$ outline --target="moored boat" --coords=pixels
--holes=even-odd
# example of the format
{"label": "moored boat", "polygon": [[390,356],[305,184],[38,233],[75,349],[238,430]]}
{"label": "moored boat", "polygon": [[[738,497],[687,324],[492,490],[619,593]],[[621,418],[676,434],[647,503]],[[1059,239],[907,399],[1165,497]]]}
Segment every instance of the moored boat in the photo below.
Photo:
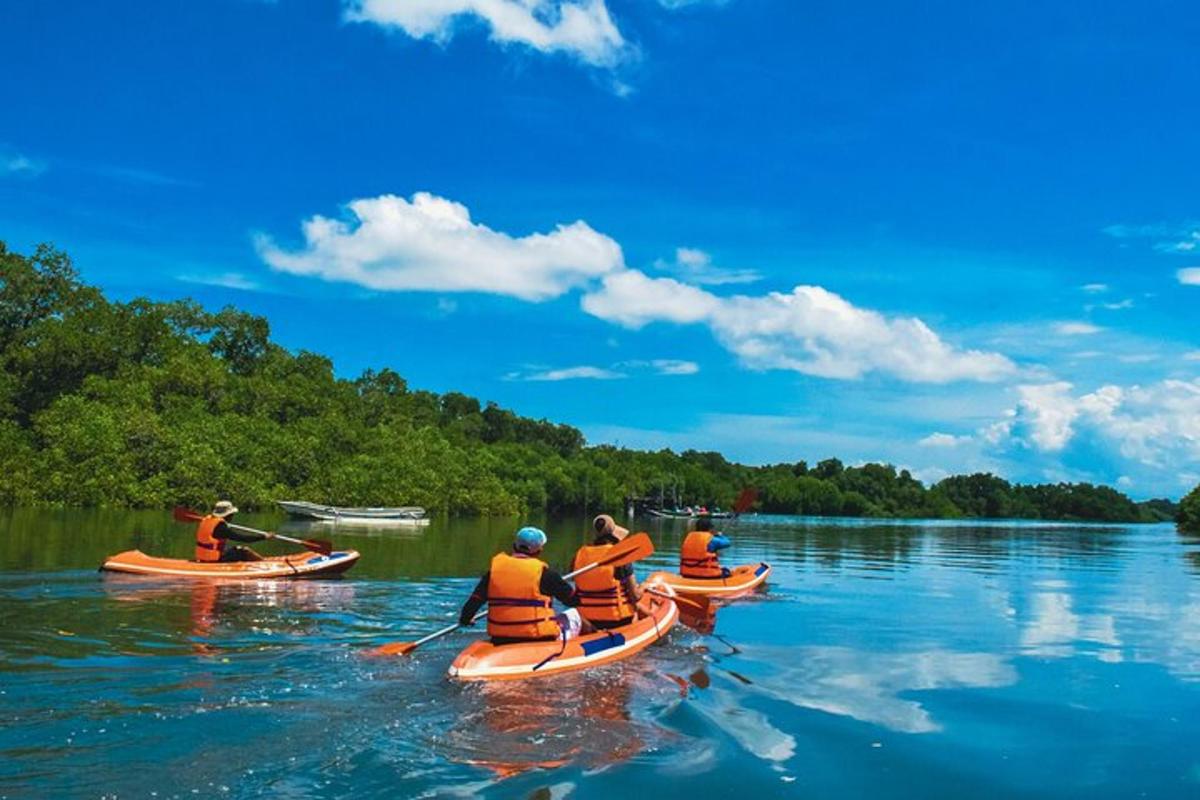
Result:
{"label": "moored boat", "polygon": [[703,516],[715,519],[727,519],[735,516],[733,512],[725,511],[706,512],[702,513],[686,510],[672,510],[648,508],[646,512],[653,517],[667,519],[679,519],[688,520],[697,519]]}
{"label": "moored boat", "polygon": [[131,574],[170,577],[253,580],[264,579],[291,579],[324,577],[341,573],[353,566],[361,555],[355,550],[338,551],[325,555],[309,552],[270,557],[251,562],[205,563],[180,559],[150,556],[138,550],[129,550],[110,557],[100,566],[102,570]]}
{"label": "moored boat", "polygon": [[632,656],[667,634],[680,617],[670,586],[661,586],[657,595],[644,594],[640,606],[647,615],[623,627],[579,636],[564,643],[560,640],[496,645],[485,639],[473,643],[460,652],[448,669],[449,677],[461,680],[509,680],[531,678],[590,668]]}
{"label": "moored boat", "polygon": [[687,578],[675,573],[657,572],[648,577],[647,582],[659,582],[670,587],[676,592],[683,595],[702,595],[729,599],[744,596],[754,591],[766,581],[771,571],[770,564],[763,562],[757,564],[742,565],[732,568],[728,577],[707,579]]}
{"label": "moored boat", "polygon": [[338,524],[357,525],[373,525],[415,526],[428,525],[430,521],[424,508],[415,506],[403,507],[342,507],[316,504],[305,501],[275,501],[279,506],[291,516]]}

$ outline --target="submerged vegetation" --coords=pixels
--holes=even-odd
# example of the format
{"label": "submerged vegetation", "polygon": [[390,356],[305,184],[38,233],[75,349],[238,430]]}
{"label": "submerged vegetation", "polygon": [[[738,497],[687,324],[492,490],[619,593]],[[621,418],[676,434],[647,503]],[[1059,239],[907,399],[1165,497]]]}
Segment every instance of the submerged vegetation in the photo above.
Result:
{"label": "submerged vegetation", "polygon": [[[836,459],[756,467],[734,464],[715,452],[636,451],[605,445],[587,447],[581,431],[566,425],[529,419],[465,395],[414,390],[392,369],[369,370],[355,379],[337,378],[329,359],[307,351],[292,353],[272,342],[267,320],[229,307],[213,314],[194,302],[110,301],[96,288],[81,283],[67,255],[45,244],[27,257],[0,247],[0,504],[158,507],[232,497],[243,507],[263,506],[288,495],[347,505],[419,504],[438,511],[468,514],[502,514],[620,507],[631,496],[662,496],[729,507],[740,488],[757,487],[760,511],[829,516],[934,517],[999,517],[1154,522],[1175,514],[1168,500],[1137,504],[1115,489],[1083,483],[1019,486],[989,474],[950,477],[930,487],[887,464],[846,467]],[[1200,521],[1200,500],[1193,491],[1189,514]]]}

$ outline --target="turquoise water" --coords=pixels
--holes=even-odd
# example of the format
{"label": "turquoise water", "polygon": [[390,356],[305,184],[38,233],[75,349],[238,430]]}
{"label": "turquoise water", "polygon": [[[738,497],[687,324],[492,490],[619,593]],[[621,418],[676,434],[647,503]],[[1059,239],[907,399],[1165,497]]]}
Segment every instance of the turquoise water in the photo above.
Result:
{"label": "turquoise water", "polygon": [[[426,531],[398,534],[335,532],[336,543],[363,551],[362,563],[341,580],[299,583],[193,584],[99,575],[94,569],[105,554],[132,547],[176,556],[188,553],[188,530],[152,513],[0,511],[0,797],[612,797],[614,792],[659,798],[748,797],[1200,797],[1200,542],[1180,537],[1171,527],[849,521],[748,517],[726,527],[737,543],[727,562],[770,561],[776,570],[765,593],[720,609],[714,637],[681,628],[630,662],[546,681],[461,686],[444,678],[445,668],[470,635],[450,636],[405,659],[371,660],[360,654],[372,644],[416,637],[448,622],[513,521],[439,521]],[[580,520],[547,521],[553,560],[564,564],[580,540]],[[684,528],[645,522],[660,550],[639,572],[670,565]],[[243,522],[273,525],[278,519],[249,517]]]}

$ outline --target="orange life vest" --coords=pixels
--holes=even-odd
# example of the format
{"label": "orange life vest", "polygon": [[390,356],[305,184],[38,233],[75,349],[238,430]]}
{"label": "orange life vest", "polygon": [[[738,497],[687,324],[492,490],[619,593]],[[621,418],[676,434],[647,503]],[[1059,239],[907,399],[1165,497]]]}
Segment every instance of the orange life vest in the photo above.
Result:
{"label": "orange life vest", "polygon": [[[579,609],[582,616],[589,621],[610,622],[626,619],[634,616],[634,608],[627,595],[625,582],[615,577],[615,568],[611,566],[600,566],[582,573],[576,577],[576,592],[580,599]],[[607,556],[613,544],[582,546],[575,556],[573,569],[578,570]]]}
{"label": "orange life vest", "polygon": [[225,540],[216,538],[213,534],[219,524],[223,521],[223,517],[218,517],[210,514],[204,517],[198,524],[196,531],[195,561],[209,563],[219,561],[225,549]]}
{"label": "orange life vest", "polygon": [[682,545],[680,561],[680,573],[683,577],[704,579],[721,578],[723,574],[716,554],[708,551],[708,546],[713,536],[712,532],[702,531],[692,531],[687,534]]}
{"label": "orange life vest", "polygon": [[559,626],[553,619],[552,598],[540,592],[541,575],[548,565],[537,558],[500,553],[491,560],[488,588],[488,635],[495,637],[522,639],[556,638],[560,632]]}

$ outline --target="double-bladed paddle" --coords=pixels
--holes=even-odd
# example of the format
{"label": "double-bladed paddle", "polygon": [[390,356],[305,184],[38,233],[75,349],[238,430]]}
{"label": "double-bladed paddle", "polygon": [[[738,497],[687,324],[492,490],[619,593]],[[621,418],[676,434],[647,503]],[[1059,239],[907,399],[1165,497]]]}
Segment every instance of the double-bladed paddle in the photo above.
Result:
{"label": "double-bladed paddle", "polygon": [[[645,558],[653,554],[654,546],[648,535],[642,531],[631,535],[612,547],[607,556],[600,560],[564,575],[564,579],[570,579],[590,570],[605,566],[616,567],[623,566]],[[366,652],[371,656],[406,655],[423,645],[463,627],[460,623],[454,623],[413,642],[395,642],[382,645]],[[486,611],[481,610],[473,619],[477,620],[485,615]]]}
{"label": "double-bladed paddle", "polygon": [[[333,549],[332,543],[326,540],[314,539],[299,539],[227,522],[230,528],[241,531],[258,535],[266,539],[274,539],[299,545],[315,552],[325,555],[331,554]],[[181,506],[176,506],[173,511],[173,516],[176,521],[185,522],[197,522],[203,519],[203,515]]]}

